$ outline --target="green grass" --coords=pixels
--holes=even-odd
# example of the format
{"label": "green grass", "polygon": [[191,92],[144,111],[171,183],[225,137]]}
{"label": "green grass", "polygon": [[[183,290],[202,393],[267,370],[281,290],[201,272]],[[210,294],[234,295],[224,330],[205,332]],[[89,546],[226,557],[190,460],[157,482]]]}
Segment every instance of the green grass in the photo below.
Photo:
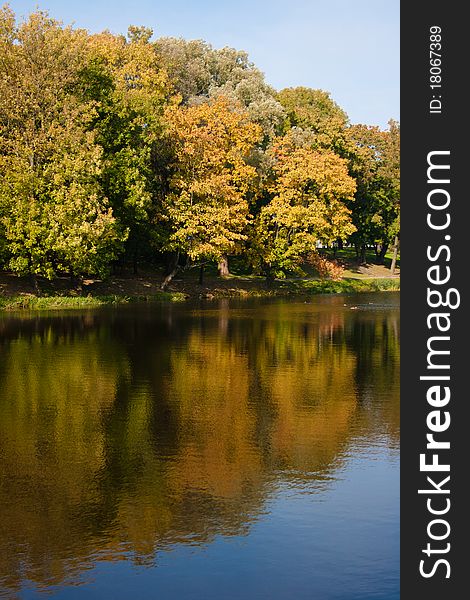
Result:
{"label": "green grass", "polygon": [[271,297],[306,297],[318,294],[328,294],[391,291],[400,291],[400,280],[396,278],[344,278],[340,280],[326,280],[306,278],[298,279],[278,279],[268,284],[264,278],[252,276],[242,277],[232,276],[228,279],[234,284],[230,288],[218,287],[215,281],[207,297],[211,299],[237,297],[248,298]]}
{"label": "green grass", "polygon": [[67,296],[59,295],[43,296],[25,295],[9,297],[0,296],[0,310],[18,310],[22,309],[33,310],[79,309],[86,308],[94,308],[106,305],[123,304],[134,302],[167,301],[179,302],[186,300],[186,295],[180,292],[162,292],[157,294],[144,296],[107,295],[87,296]]}
{"label": "green grass", "polygon": [[349,293],[366,292],[389,291],[398,291],[400,288],[400,280],[396,278],[372,278],[370,279],[346,278],[337,281],[331,280],[302,280],[298,287],[299,289],[312,294],[327,293]]}
{"label": "green grass", "polygon": [[303,279],[295,280],[287,280],[283,282],[276,281],[274,287],[275,295],[281,295],[285,292],[290,295],[304,295],[326,294],[392,291],[398,291],[400,288],[400,280],[397,278],[372,278],[368,279],[362,278],[344,278],[340,280]]}

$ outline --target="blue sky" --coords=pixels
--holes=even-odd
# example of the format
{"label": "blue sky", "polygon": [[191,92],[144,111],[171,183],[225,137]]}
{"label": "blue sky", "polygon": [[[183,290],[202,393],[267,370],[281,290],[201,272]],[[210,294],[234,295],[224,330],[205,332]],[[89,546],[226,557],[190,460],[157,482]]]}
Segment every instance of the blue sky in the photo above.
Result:
{"label": "blue sky", "polygon": [[125,33],[129,24],[151,26],[157,36],[171,36],[206,40],[215,47],[230,46],[247,51],[252,61],[265,73],[267,82],[277,89],[300,85],[327,90],[348,114],[351,121],[385,126],[389,118],[399,119],[399,0],[233,0],[229,2],[218,0],[116,0],[112,1],[98,0],[12,0],[8,3],[19,17],[26,16],[37,7],[48,9],[51,15],[67,24],[72,22],[93,32],[108,29],[116,33]]}

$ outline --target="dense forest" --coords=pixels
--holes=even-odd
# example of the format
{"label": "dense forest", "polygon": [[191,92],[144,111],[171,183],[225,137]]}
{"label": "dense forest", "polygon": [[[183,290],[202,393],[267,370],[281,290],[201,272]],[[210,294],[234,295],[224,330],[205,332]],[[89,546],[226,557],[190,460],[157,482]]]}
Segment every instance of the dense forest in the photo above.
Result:
{"label": "dense forest", "polygon": [[229,257],[237,256],[252,272],[270,278],[299,273],[306,263],[325,269],[318,247],[354,247],[358,260],[365,260],[366,248],[375,247],[379,263],[399,236],[399,124],[391,119],[387,131],[375,126],[350,124],[346,114],[325,91],[302,87],[273,90],[245,52],[229,48],[215,49],[205,41],[154,37],[151,28],[130,26],[126,36],[104,32],[96,34],[61,24],[39,10],[20,23],[7,5],[0,12],[0,268],[22,275],[47,277],[97,275],[102,277],[124,266],[136,269],[141,263],[165,269],[165,287],[179,269],[214,263],[222,276],[229,274]]}

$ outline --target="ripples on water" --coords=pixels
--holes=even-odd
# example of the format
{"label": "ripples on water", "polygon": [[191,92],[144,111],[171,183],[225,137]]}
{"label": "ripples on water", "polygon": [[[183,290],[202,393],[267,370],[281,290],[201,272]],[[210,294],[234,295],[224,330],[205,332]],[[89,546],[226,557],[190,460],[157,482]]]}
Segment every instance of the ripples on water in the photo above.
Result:
{"label": "ripples on water", "polygon": [[7,598],[37,598],[47,591],[59,598],[160,598],[164,599],[311,598],[322,600],[396,600],[398,596],[399,296],[392,294],[319,297],[310,303],[223,301],[198,305],[146,305],[96,311],[0,316],[0,515],[0,594]]}

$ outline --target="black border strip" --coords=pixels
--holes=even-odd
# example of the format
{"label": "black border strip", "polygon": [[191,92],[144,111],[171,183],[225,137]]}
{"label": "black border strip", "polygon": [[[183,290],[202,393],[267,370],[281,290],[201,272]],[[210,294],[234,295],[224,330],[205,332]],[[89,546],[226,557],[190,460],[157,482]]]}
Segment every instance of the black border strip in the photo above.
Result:
{"label": "black border strip", "polygon": [[[401,600],[460,599],[467,596],[467,578],[470,574],[467,558],[468,520],[465,512],[470,504],[466,491],[470,437],[470,421],[468,417],[470,368],[469,321],[466,289],[470,271],[470,195],[468,155],[469,101],[465,88],[469,80],[468,49],[470,26],[462,14],[466,3],[429,1],[424,3],[401,2],[401,196],[402,200],[401,241],[402,264],[401,287],[401,346],[402,350],[401,395]],[[458,291],[450,295],[453,305],[460,294],[460,306],[454,309],[442,306],[431,309],[428,300],[428,288],[442,291],[443,298],[450,287]],[[429,427],[443,426],[449,416],[451,426],[439,433],[434,433],[433,439],[450,442],[450,449],[427,450]],[[431,49],[441,55],[441,88],[431,88],[431,60],[439,57],[430,54]],[[451,471],[420,471],[420,455],[424,452],[428,465],[437,452],[439,464],[449,464]],[[451,325],[448,332],[438,332],[436,318],[427,319],[432,312],[448,313]],[[429,212],[435,224],[445,223],[449,213],[450,223],[444,230],[433,229],[427,222]],[[441,48],[429,45],[438,38],[429,38],[438,26],[441,30]],[[446,204],[447,193],[450,199],[449,206],[441,211],[430,208],[427,201]],[[436,169],[427,174],[429,161],[450,166],[450,170]],[[446,385],[450,388],[450,400],[438,406]],[[450,350],[450,354],[429,355],[428,342],[432,349]],[[447,283],[431,284],[428,277],[443,279],[449,273],[450,279]],[[420,380],[420,376],[449,376],[449,380]],[[428,400],[428,388],[440,386],[430,398],[436,400],[433,407]],[[448,336],[450,340],[438,339],[429,342],[431,336]],[[449,533],[444,522],[430,524],[436,518],[449,523]],[[436,511],[449,510],[440,515],[430,513],[429,507]],[[434,540],[429,537],[429,531],[442,539]],[[436,493],[418,493],[418,489],[430,490]],[[445,327],[448,318],[442,317],[440,324]],[[440,414],[429,417],[430,412],[438,410]],[[450,153],[429,155],[437,151]],[[436,293],[430,301],[439,300]],[[427,271],[437,264],[439,269]]]}

